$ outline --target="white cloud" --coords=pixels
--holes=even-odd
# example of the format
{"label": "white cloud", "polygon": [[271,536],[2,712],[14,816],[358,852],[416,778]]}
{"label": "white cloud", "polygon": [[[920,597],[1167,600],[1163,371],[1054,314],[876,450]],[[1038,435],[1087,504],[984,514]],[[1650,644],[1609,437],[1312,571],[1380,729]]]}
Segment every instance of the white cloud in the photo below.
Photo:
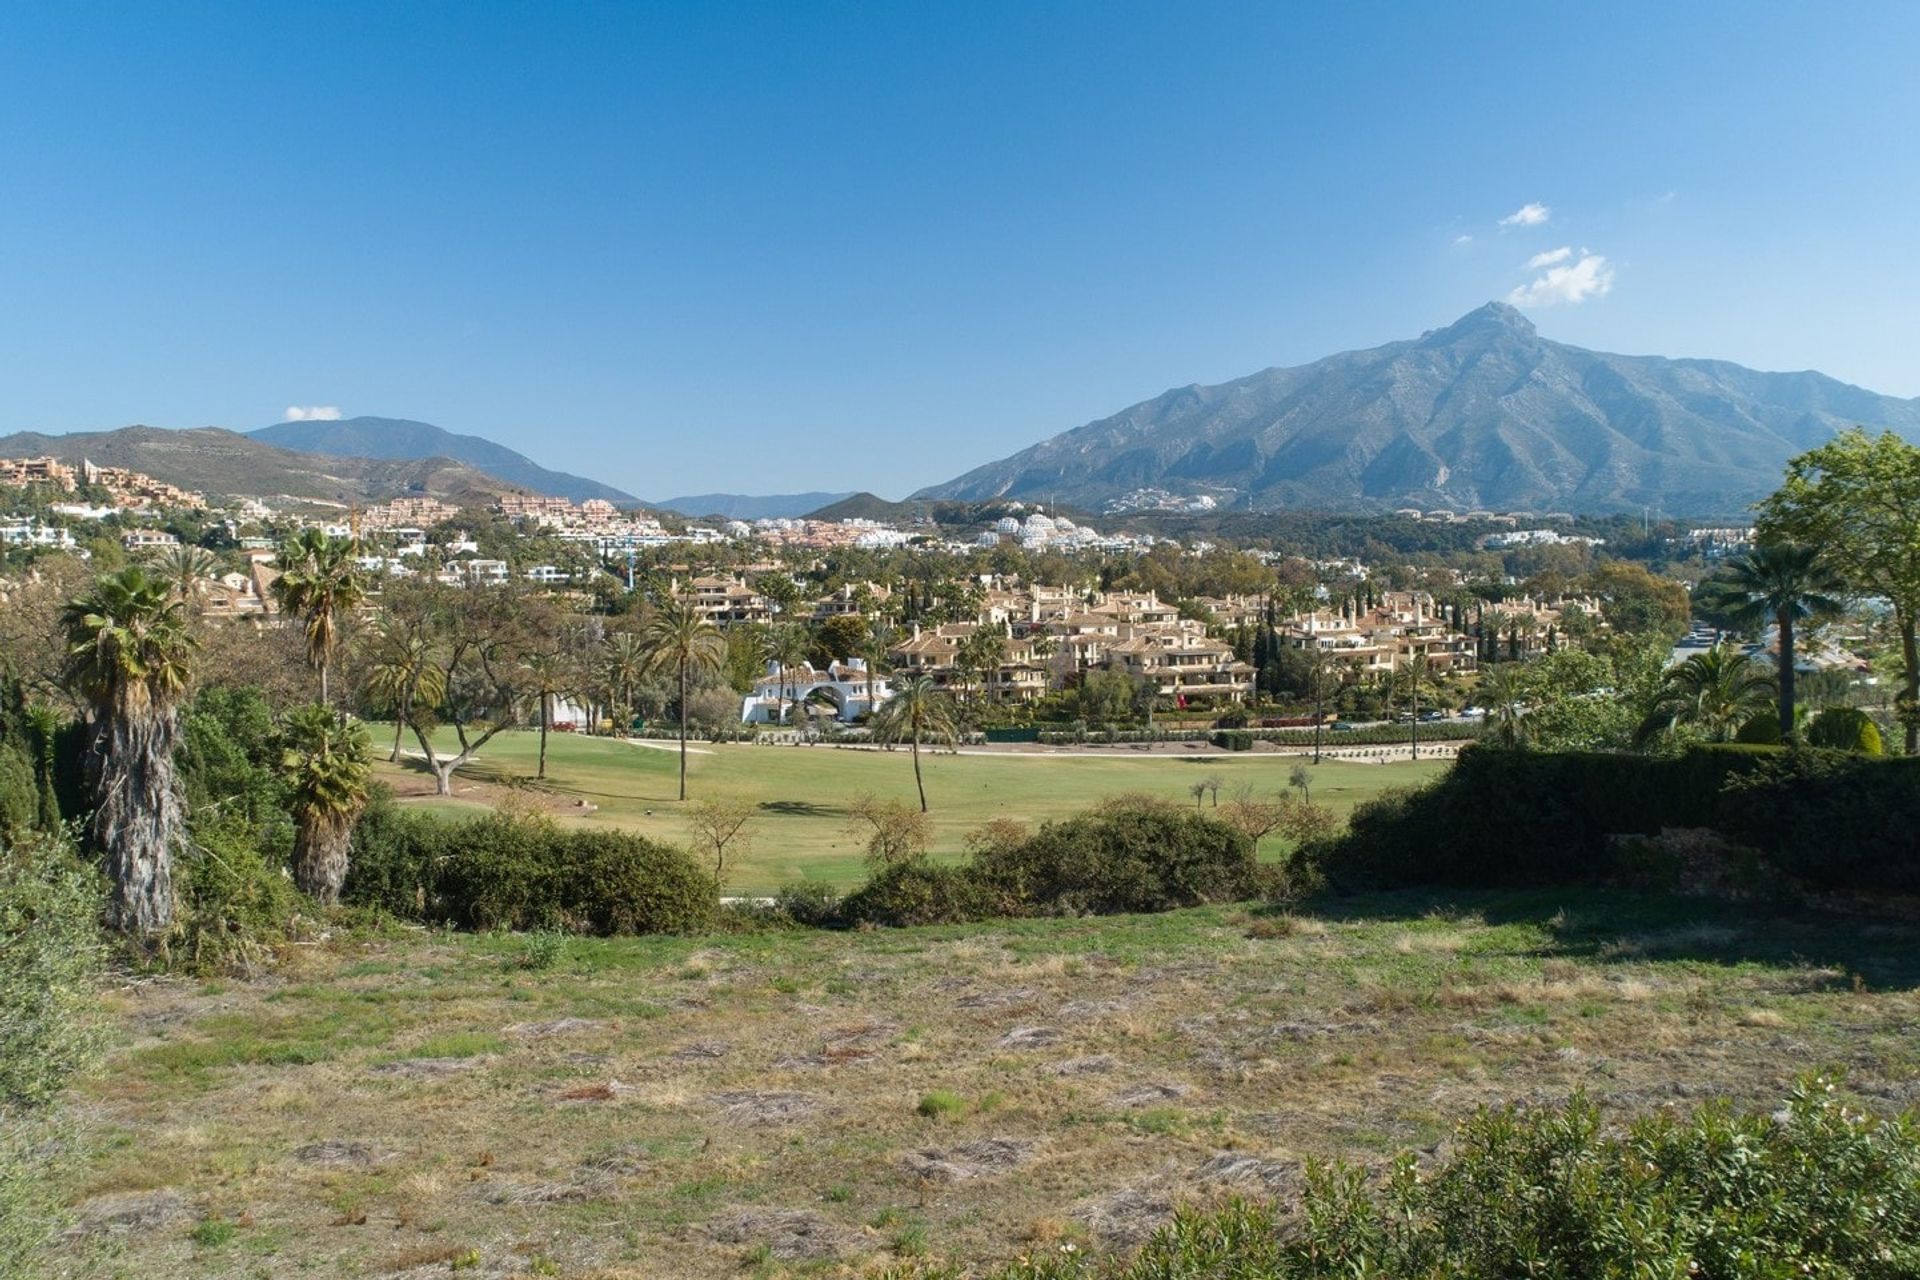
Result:
{"label": "white cloud", "polygon": [[1565,251],[1554,251],[1562,257],[1546,254],[1536,256],[1535,265],[1542,259],[1550,259],[1555,263],[1532,281],[1511,291],[1506,300],[1513,305],[1525,308],[1577,303],[1607,294],[1613,285],[1614,271],[1604,256],[1583,251],[1576,261],[1564,262]]}
{"label": "white cloud", "polygon": [[1531,257],[1524,266],[1528,270],[1537,270],[1552,266],[1565,261],[1574,256],[1571,247],[1563,247],[1539,253]]}
{"label": "white cloud", "polygon": [[1503,228],[1513,226],[1531,227],[1547,223],[1551,215],[1550,207],[1538,202],[1529,202],[1511,214],[1499,220],[1499,226]]}
{"label": "white cloud", "polygon": [[1464,246],[1471,243],[1474,238],[1471,234],[1465,234],[1464,233],[1455,237],[1451,244],[1456,247]]}
{"label": "white cloud", "polygon": [[336,406],[311,405],[313,406],[290,406],[286,408],[284,421],[330,421],[342,419],[342,410]]}

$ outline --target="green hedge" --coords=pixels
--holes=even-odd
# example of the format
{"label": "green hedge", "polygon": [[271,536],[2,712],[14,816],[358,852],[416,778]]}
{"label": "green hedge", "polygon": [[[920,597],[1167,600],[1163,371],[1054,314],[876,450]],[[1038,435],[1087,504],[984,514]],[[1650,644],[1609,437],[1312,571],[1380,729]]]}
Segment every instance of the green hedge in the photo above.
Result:
{"label": "green hedge", "polygon": [[1911,835],[1920,816],[1920,761],[1887,760],[1842,753],[1733,744],[1696,747],[1676,757],[1499,749],[1481,744],[1463,752],[1450,772],[1419,790],[1390,793],[1357,807],[1345,833],[1313,849],[1312,858],[1332,886],[1346,890],[1424,884],[1458,887],[1501,887],[1593,882],[1616,873],[1617,835],[1656,834],[1664,828],[1711,828],[1758,849],[1789,875],[1831,888],[1920,889],[1920,844]]}
{"label": "green hedge", "polygon": [[376,907],[402,918],[474,929],[560,928],[598,935],[695,932],[711,926],[717,906],[718,886],[685,852],[626,832],[569,830],[544,821],[494,815],[456,823],[377,805],[358,824],[343,900]]}
{"label": "green hedge", "polygon": [[1089,915],[1159,911],[1253,896],[1265,887],[1251,841],[1240,831],[1204,814],[1164,803],[1123,802],[1047,824],[1030,834],[981,848],[968,863],[947,867],[918,860],[879,872],[841,905],[846,921],[898,925],[963,922],[1000,916]]}

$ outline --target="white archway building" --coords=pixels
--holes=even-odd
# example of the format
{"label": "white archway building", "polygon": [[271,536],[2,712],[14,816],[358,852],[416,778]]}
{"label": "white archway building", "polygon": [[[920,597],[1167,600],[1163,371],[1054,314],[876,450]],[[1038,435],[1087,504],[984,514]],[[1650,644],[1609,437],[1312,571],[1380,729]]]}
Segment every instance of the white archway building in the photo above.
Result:
{"label": "white archway building", "polygon": [[753,690],[743,698],[741,717],[743,723],[777,724],[783,708],[788,722],[793,720],[792,708],[820,695],[835,705],[837,720],[850,722],[885,703],[894,695],[886,676],[874,675],[869,693],[868,673],[864,659],[833,661],[823,673],[808,663],[797,664],[783,673],[773,663],[755,683]]}

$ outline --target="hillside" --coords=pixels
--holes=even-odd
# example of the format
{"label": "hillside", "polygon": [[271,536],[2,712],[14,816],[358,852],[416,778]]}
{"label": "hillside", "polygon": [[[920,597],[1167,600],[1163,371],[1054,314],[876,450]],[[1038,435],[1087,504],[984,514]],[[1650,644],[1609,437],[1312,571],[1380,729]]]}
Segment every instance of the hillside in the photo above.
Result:
{"label": "hillside", "polygon": [[73,464],[86,459],[100,465],[132,468],[172,484],[213,495],[277,496],[342,503],[382,500],[404,494],[426,494],[452,500],[484,499],[510,487],[474,468],[448,458],[394,459],[325,456],[277,447],[250,436],[216,428],[177,430],[133,425],[113,431],[47,435],[29,432],[0,437],[0,456],[52,455]]}
{"label": "hillside", "polygon": [[1274,368],[1222,385],[1181,387],[915,494],[917,498],[1048,498],[1097,508],[1142,488],[1211,497],[1234,509],[1378,510],[1399,507],[1606,512],[1652,508],[1693,515],[1735,514],[1773,487],[1787,458],[1855,422],[1920,439],[1920,401],[1881,396],[1813,372],[1765,373],[1725,362],[1606,354],[1543,339],[1519,310],[1494,302],[1418,339],[1335,355],[1300,367]]}
{"label": "hillside", "polygon": [[517,488],[577,501],[598,498],[624,505],[638,504],[633,495],[591,479],[543,468],[520,453],[481,437],[452,433],[434,425],[411,420],[363,416],[349,419],[284,422],[247,433],[251,438],[286,449],[314,454],[388,460],[422,460],[438,457],[461,462]]}
{"label": "hillside", "polygon": [[758,495],[715,493],[669,498],[652,505],[691,517],[714,516],[744,520],[805,516],[817,509],[856,496],[848,492],[809,492],[796,494]]}

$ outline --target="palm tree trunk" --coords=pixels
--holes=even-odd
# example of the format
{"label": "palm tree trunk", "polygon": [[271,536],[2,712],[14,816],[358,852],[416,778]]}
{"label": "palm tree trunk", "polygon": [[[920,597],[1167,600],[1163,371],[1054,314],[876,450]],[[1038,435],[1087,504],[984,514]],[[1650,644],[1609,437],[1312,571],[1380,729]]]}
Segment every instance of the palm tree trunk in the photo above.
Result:
{"label": "palm tree trunk", "polygon": [[391,763],[398,763],[400,759],[401,749],[406,721],[406,714],[404,710],[396,710],[396,727],[393,745],[389,759]]}
{"label": "palm tree trunk", "polygon": [[163,933],[172,922],[174,899],[171,877],[171,856],[185,826],[172,756],[178,737],[178,720],[172,711],[114,715],[96,749],[101,752],[97,782],[100,804],[94,816],[94,836],[104,852],[111,884],[110,917],[115,927],[140,938]]}
{"label": "palm tree trunk", "polygon": [[1411,689],[1411,712],[1412,718],[1410,722],[1411,756],[1412,761],[1417,762],[1418,758],[1419,690],[1419,682],[1417,673],[1415,673]]}
{"label": "palm tree trunk", "polygon": [[915,722],[911,742],[913,764],[921,811],[925,813],[929,810],[925,791],[919,754],[920,740],[919,724]]}
{"label": "palm tree trunk", "polygon": [[687,737],[688,717],[687,710],[689,667],[688,662],[684,657],[680,664],[679,699],[679,799],[685,801],[687,794],[686,786],[687,766]]}
{"label": "palm tree trunk", "polygon": [[320,696],[320,703],[324,706],[330,706],[329,679],[328,662],[323,658],[319,664]]}
{"label": "palm tree trunk", "polygon": [[1789,611],[1783,609],[1777,616],[1779,640],[1778,706],[1781,740],[1784,745],[1792,745],[1795,737],[1794,715],[1795,697],[1795,641],[1793,620]]}
{"label": "palm tree trunk", "polygon": [[1916,638],[1915,621],[1911,615],[1898,615],[1897,620],[1902,638],[1905,684],[1904,706],[1899,714],[1904,726],[1904,751],[1908,756],[1920,754],[1920,642]]}

